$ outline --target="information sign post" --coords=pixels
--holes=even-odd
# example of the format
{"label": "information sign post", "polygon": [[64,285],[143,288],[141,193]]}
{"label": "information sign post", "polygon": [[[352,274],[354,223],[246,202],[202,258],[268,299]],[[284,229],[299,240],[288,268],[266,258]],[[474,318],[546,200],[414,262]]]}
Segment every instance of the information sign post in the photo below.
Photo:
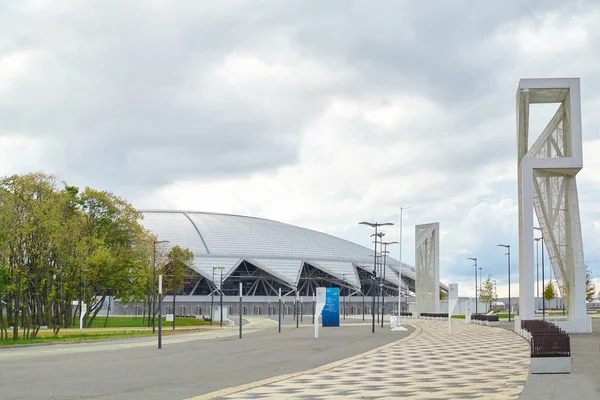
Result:
{"label": "information sign post", "polygon": [[318,329],[319,325],[319,318],[325,306],[326,302],[326,288],[317,288],[316,297],[316,307],[314,313],[314,337],[317,338],[319,337],[319,333]]}
{"label": "information sign post", "polygon": [[448,307],[448,331],[449,335],[451,335],[452,319],[452,315],[455,307],[458,301],[458,284],[456,283],[451,283],[449,284]]}
{"label": "information sign post", "polygon": [[340,291],[339,288],[326,288],[326,300],[324,310],[323,308],[322,321],[323,327],[339,327],[340,323],[340,306],[339,295]]}

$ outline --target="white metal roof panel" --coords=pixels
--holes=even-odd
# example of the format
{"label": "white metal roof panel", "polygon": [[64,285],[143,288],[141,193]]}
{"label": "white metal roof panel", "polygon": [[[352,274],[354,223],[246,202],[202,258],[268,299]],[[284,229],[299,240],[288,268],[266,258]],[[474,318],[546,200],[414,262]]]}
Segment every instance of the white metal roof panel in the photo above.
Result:
{"label": "white metal roof panel", "polygon": [[[206,257],[201,256],[197,257],[194,257],[192,268],[196,271],[201,274],[207,279],[213,281],[213,268],[223,267],[223,280],[225,280],[234,269],[241,263],[242,259],[237,257],[212,257],[210,256]],[[218,288],[220,285],[221,271],[217,269],[214,272],[214,283]]]}
{"label": "white metal roof panel", "polygon": [[372,259],[372,251],[362,246],[330,235],[299,227],[270,220],[232,215],[197,213],[186,213],[194,223],[200,232],[211,254],[220,255],[235,255],[243,257],[283,257],[297,259],[311,258],[324,260],[343,261],[367,260]]}
{"label": "white metal roof panel", "polygon": [[198,233],[190,221],[185,214],[178,212],[167,213],[157,212],[144,212],[144,217],[140,222],[143,227],[151,231],[157,236],[158,240],[169,240],[168,246],[173,247],[177,245],[183,248],[188,248],[195,254],[207,254],[206,249]]}
{"label": "white metal roof panel", "polygon": [[257,267],[286,282],[293,287],[297,287],[297,285],[303,260],[276,259],[256,258],[246,259],[246,260]]}
{"label": "white metal roof panel", "polygon": [[354,286],[355,288],[360,289],[360,285],[357,273],[354,265],[350,262],[321,261],[317,260],[307,260],[306,262],[311,265]]}

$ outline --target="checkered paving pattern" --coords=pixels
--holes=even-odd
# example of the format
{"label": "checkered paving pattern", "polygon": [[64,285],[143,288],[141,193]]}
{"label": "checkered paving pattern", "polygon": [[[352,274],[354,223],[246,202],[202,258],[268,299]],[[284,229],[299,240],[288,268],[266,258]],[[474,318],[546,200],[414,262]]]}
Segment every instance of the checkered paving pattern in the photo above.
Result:
{"label": "checkered paving pattern", "polygon": [[382,351],[370,354],[330,369],[318,372],[309,371],[305,374],[248,390],[230,394],[218,399],[388,399],[392,398],[421,399],[518,399],[527,378],[529,366],[529,351],[527,342],[515,334],[504,329],[474,325],[467,325],[460,321],[453,321],[452,336],[448,335],[448,321],[418,320],[408,320],[418,330],[410,337]]}

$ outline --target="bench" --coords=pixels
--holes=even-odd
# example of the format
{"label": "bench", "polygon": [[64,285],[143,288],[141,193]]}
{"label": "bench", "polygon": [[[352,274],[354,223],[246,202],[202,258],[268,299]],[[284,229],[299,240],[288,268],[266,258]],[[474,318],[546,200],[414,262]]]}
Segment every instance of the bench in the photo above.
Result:
{"label": "bench", "polygon": [[550,373],[571,373],[571,367],[570,336],[554,324],[547,321],[531,320],[523,320],[521,323],[521,335],[530,342],[530,355],[531,359],[530,368],[531,373],[537,374]]}

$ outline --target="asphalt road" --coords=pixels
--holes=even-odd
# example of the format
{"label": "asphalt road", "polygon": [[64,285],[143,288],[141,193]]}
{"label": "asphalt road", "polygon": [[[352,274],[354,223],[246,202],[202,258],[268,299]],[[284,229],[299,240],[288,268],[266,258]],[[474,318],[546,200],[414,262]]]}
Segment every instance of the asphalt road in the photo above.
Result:
{"label": "asphalt road", "polygon": [[286,325],[280,335],[275,327],[245,335],[241,341],[236,335],[223,338],[193,340],[177,343],[166,343],[161,351],[150,345],[139,346],[132,339],[111,341],[111,346],[96,344],[70,345],[61,353],[61,345],[43,348],[21,350],[12,357],[4,357],[0,349],[0,399],[182,399],[283,374],[305,370],[349,357],[397,340],[411,333],[412,328],[407,332],[390,332],[389,327],[379,328],[372,335],[370,324],[342,326],[338,328],[320,328],[320,339],[313,339],[313,329],[308,326],[298,328],[288,325],[286,320]]}

